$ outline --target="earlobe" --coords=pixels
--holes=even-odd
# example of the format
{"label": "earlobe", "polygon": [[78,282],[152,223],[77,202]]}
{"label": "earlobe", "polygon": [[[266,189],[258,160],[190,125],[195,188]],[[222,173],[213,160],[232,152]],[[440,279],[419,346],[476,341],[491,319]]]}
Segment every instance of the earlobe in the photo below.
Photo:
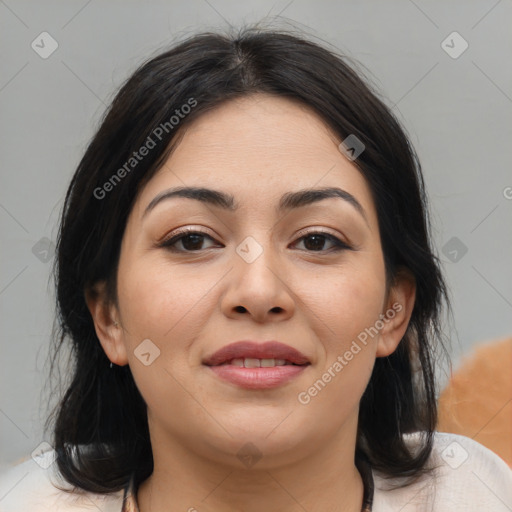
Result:
{"label": "earlobe", "polygon": [[396,275],[395,282],[390,291],[385,310],[383,311],[384,319],[384,325],[379,334],[379,340],[377,346],[376,357],[385,357],[390,355],[396,350],[408,327],[414,306],[416,294],[416,284],[414,276],[409,269],[403,267]]}
{"label": "earlobe", "polygon": [[103,281],[95,283],[92,287],[87,288],[85,292],[85,300],[93,321],[96,333],[104,351],[109,360],[119,366],[123,366],[127,364],[126,350],[122,338],[122,331],[116,318],[116,311],[114,307],[108,303],[106,293],[106,283]]}

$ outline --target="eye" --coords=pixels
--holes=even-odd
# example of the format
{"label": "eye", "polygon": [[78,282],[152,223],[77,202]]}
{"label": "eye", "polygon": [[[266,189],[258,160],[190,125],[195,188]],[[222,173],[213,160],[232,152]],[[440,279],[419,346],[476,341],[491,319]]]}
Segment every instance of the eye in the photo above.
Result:
{"label": "eye", "polygon": [[[164,247],[173,252],[184,253],[197,252],[205,248],[202,247],[205,238],[212,240],[214,239],[206,233],[192,228],[186,228],[174,233],[171,237],[162,241],[158,247]],[[350,246],[335,236],[329,233],[321,231],[314,231],[306,234],[298,239],[296,243],[304,242],[306,247],[304,250],[311,252],[336,252],[342,250],[353,250]],[[332,246],[330,251],[321,249],[325,246],[325,241],[331,242]],[[177,247],[177,244],[181,244],[181,248]]]}
{"label": "eye", "polygon": [[[159,247],[164,247],[173,252],[196,252],[201,249],[202,241],[203,238],[208,238],[212,240],[214,239],[204,232],[196,230],[192,228],[185,228],[176,233],[171,237],[163,240],[159,245]],[[174,247],[180,242],[183,248],[183,249]]]}
{"label": "eye", "polygon": [[[348,245],[335,236],[329,233],[321,231],[313,231],[315,232],[310,232],[298,239],[299,242],[304,241],[310,248],[305,249],[314,252],[336,252],[341,250],[346,249],[350,250],[352,248]],[[334,245],[331,251],[322,250],[322,246],[324,248],[325,240],[329,241]],[[305,241],[309,240],[309,242]]]}

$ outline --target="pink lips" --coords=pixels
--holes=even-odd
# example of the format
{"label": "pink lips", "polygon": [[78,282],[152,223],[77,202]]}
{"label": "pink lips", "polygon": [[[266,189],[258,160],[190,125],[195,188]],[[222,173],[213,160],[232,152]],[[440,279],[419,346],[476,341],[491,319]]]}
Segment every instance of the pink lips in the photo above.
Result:
{"label": "pink lips", "polygon": [[[204,360],[203,364],[209,366],[215,374],[224,380],[248,389],[267,389],[283,384],[304,371],[310,363],[306,356],[292,347],[275,341],[260,343],[249,341],[240,341],[225,346]],[[255,367],[248,368],[232,364],[233,360],[248,359],[266,359],[285,360],[287,364],[271,367]]]}

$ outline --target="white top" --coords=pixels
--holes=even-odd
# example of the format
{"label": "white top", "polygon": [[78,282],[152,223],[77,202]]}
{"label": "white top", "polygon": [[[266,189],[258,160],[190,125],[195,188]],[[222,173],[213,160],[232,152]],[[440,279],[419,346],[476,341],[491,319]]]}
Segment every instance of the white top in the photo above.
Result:
{"label": "white top", "polygon": [[[512,471],[504,461],[493,452],[469,438],[454,434],[436,433],[430,462],[437,466],[432,476],[422,478],[408,487],[386,490],[390,484],[399,480],[385,480],[378,472],[373,472],[375,488],[372,512],[512,512]],[[122,512],[124,490],[108,495],[102,495],[86,492],[69,494],[54,487],[52,481],[65,488],[72,488],[56,473],[55,454],[51,449],[34,459],[30,458],[0,474],[0,512],[83,512],[87,511]],[[408,441],[413,447],[419,438],[419,434],[407,435]]]}

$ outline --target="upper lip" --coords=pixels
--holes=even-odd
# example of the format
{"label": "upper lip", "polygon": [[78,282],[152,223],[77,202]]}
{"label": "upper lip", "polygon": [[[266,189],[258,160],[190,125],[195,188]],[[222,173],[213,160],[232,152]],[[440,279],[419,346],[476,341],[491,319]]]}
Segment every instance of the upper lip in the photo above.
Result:
{"label": "upper lip", "polygon": [[246,340],[242,340],[230,344],[223,347],[206,358],[202,363],[209,366],[214,366],[239,358],[274,359],[282,359],[298,365],[306,364],[310,363],[306,356],[296,349],[288,345],[276,341],[258,342]]}

